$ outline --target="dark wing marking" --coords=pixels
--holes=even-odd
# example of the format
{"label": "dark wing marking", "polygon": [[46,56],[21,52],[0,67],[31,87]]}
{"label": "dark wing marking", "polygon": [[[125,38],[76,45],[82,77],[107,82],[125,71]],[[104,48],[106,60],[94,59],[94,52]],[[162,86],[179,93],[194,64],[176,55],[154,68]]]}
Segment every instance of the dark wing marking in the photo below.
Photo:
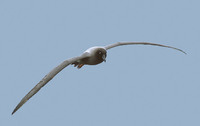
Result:
{"label": "dark wing marking", "polygon": [[146,42],[118,42],[110,45],[105,46],[106,51],[107,50],[110,49],[114,47],[125,45],[150,45],[163,47],[170,48],[180,51],[185,54],[187,53],[182,50],[171,46],[169,46],[158,44]]}
{"label": "dark wing marking", "polygon": [[87,53],[84,53],[84,54],[78,57],[76,57],[66,60],[56,67],[45,76],[31,91],[23,98],[13,111],[12,114],[13,114],[27,101],[34,95],[44,86],[56,75],[62,70],[69,65],[75,62],[84,58],[88,57]]}

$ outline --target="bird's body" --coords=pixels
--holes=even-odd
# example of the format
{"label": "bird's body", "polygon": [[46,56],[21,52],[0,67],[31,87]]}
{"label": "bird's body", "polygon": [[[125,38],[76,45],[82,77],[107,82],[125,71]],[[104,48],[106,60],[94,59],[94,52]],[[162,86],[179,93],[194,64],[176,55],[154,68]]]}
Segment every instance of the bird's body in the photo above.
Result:
{"label": "bird's body", "polygon": [[76,57],[66,60],[56,67],[51,71],[35,86],[20,102],[16,107],[12,113],[13,114],[27,101],[35,94],[45,85],[55,76],[62,70],[66,67],[71,64],[78,68],[80,68],[84,66],[85,65],[96,65],[101,63],[104,61],[106,61],[107,51],[109,49],[117,46],[126,45],[133,45],[131,44],[138,45],[149,45],[165,47],[174,49],[182,52],[186,54],[185,52],[180,49],[169,46],[167,46],[159,44],[144,42],[117,42],[119,43],[112,44],[104,47],[102,46],[98,46],[92,47],[88,49],[80,56]]}
{"label": "bird's body", "polygon": [[[85,58],[83,58],[71,64],[74,64],[75,68],[77,65],[77,68],[80,68],[84,65],[96,65],[103,62],[104,61],[105,61],[106,56],[107,52],[105,48],[104,47],[94,46],[96,47],[92,47],[86,50],[83,54],[83,55],[87,55],[87,57]],[[103,55],[103,60],[102,58]]]}

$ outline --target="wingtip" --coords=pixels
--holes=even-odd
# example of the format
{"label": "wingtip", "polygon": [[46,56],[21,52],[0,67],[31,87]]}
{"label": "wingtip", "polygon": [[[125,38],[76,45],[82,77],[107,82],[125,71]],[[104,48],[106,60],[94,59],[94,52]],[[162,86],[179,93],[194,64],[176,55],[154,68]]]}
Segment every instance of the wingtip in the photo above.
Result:
{"label": "wingtip", "polygon": [[12,115],[19,109],[15,108],[11,114]]}
{"label": "wingtip", "polygon": [[187,55],[187,53],[183,51],[184,54]]}
{"label": "wingtip", "polygon": [[17,111],[14,111],[10,114],[12,115]]}
{"label": "wingtip", "polygon": [[12,115],[24,104],[21,104],[21,101],[15,108],[12,113]]}
{"label": "wingtip", "polygon": [[178,50],[180,51],[186,55],[188,54],[184,51],[180,49]]}

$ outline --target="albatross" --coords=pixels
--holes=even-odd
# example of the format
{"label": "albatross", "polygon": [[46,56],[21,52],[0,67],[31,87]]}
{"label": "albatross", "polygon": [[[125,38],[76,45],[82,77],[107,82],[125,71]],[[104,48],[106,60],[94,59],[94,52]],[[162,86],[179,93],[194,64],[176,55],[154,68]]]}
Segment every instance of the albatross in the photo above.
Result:
{"label": "albatross", "polygon": [[26,94],[15,108],[12,113],[12,115],[24,104],[34,95],[44,86],[52,79],[62,70],[66,67],[70,65],[73,65],[79,69],[85,65],[96,65],[106,61],[107,51],[108,50],[115,47],[119,46],[128,45],[148,45],[164,47],[173,49],[181,52],[185,54],[187,53],[182,50],[171,46],[168,46],[160,44],[159,44],[147,42],[119,42],[105,46],[98,46],[92,47],[86,50],[82,55],[68,59],[64,61],[59,65],[50,71],[31,91]]}

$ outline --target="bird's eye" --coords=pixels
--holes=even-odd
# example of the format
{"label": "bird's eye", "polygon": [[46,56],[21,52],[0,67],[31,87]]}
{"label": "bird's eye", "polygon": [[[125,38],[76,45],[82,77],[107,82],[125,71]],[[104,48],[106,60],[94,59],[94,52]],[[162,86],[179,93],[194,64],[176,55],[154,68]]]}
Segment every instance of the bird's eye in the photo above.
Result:
{"label": "bird's eye", "polygon": [[99,50],[99,54],[102,54],[101,50],[100,52]]}

